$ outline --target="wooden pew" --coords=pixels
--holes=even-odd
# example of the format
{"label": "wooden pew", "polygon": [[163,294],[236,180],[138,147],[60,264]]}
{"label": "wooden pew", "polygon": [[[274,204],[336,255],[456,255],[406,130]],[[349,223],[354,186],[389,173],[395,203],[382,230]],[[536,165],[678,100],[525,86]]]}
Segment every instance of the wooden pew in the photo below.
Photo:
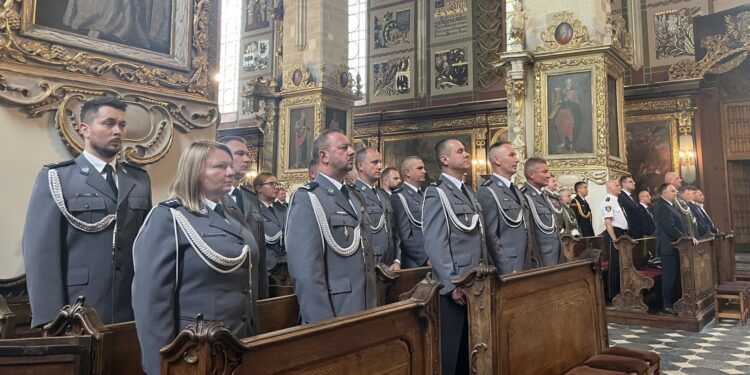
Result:
{"label": "wooden pew", "polygon": [[199,320],[182,331],[172,343],[162,349],[162,374],[291,374],[314,373],[321,374],[338,373],[385,374],[407,373],[412,374],[438,374],[440,365],[438,312],[439,304],[437,293],[439,286],[437,282],[426,279],[417,284],[413,289],[408,299],[359,313],[314,324],[296,327],[239,340],[219,323]]}
{"label": "wooden pew", "polygon": [[713,239],[705,239],[699,240],[697,245],[693,245],[692,240],[688,238],[683,238],[672,244],[679,251],[682,297],[674,305],[674,311],[682,318],[689,320],[693,329],[698,331],[712,320],[714,316],[714,306],[715,302],[714,289],[716,283],[714,278],[713,261]]}
{"label": "wooden pew", "polygon": [[0,294],[4,299],[11,313],[14,315],[13,320],[16,328],[12,330],[6,324],[0,323],[6,327],[9,334],[13,331],[12,335],[5,338],[39,337],[43,335],[40,328],[31,328],[31,311],[26,284],[26,279],[25,274],[9,279],[0,279]]}
{"label": "wooden pew", "polygon": [[6,339],[15,338],[16,326],[16,315],[12,312],[10,308],[6,302],[4,297],[0,294],[0,339]]}
{"label": "wooden pew", "polygon": [[270,296],[275,297],[294,294],[294,291],[291,279],[289,275],[287,262],[284,255],[277,263],[274,268],[268,271],[269,276],[271,280],[269,284]]}
{"label": "wooden pew", "polygon": [[579,257],[586,249],[596,249],[601,251],[601,261],[606,270],[609,258],[609,254],[605,251],[603,239],[601,236],[586,237],[573,237],[566,234],[561,237],[562,247],[566,261],[570,261]]}
{"label": "wooden pew", "polygon": [[401,295],[408,292],[431,272],[431,267],[423,267],[391,271],[388,267],[383,264],[378,264],[376,267],[377,274],[379,305],[384,305],[388,303],[393,303],[401,300]]}
{"label": "wooden pew", "polygon": [[653,236],[635,240],[627,236],[622,236],[613,244],[619,250],[620,270],[620,294],[614,297],[613,304],[618,311],[633,312],[644,314],[650,310],[644,300],[644,293],[654,287],[655,279],[661,276],[661,270],[648,266],[648,261],[652,252],[656,251],[657,242]]}
{"label": "wooden pew", "polygon": [[580,255],[580,259],[549,267],[541,268],[510,275],[497,276],[494,267],[479,266],[455,282],[468,298],[469,328],[470,372],[477,374],[561,374],[584,363],[607,348],[607,329],[604,308],[604,298],[599,257],[601,252],[595,250],[586,250]]}
{"label": "wooden pew", "polygon": [[44,374],[67,375],[87,375],[92,374],[91,358],[93,354],[93,338],[88,336],[47,337],[20,338],[0,340],[0,374]]}

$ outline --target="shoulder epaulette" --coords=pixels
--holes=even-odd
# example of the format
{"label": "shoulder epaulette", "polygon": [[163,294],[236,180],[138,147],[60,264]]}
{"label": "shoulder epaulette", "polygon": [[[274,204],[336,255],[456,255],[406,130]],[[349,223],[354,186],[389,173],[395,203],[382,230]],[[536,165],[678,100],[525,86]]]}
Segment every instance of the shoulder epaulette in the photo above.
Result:
{"label": "shoulder epaulette", "polygon": [[482,186],[489,186],[494,182],[490,179],[486,180],[486,181],[482,183]]}
{"label": "shoulder epaulette", "polygon": [[54,169],[70,165],[75,164],[75,160],[71,160],[54,163],[51,163],[44,166],[48,168],[49,169]]}
{"label": "shoulder epaulette", "polygon": [[319,185],[317,182],[313,181],[311,182],[309,182],[299,188],[304,189],[310,191],[311,191],[318,187]]}
{"label": "shoulder epaulette", "polygon": [[394,193],[399,193],[403,191],[405,187],[401,186],[397,188],[392,190],[391,192]]}
{"label": "shoulder epaulette", "polygon": [[436,187],[440,185],[442,182],[442,180],[438,180],[440,179],[436,180],[431,183],[430,182],[430,186],[436,186]]}
{"label": "shoulder epaulette", "polygon": [[144,172],[147,173],[147,171],[142,167],[138,165],[128,162],[122,162],[122,165],[127,166],[131,168],[139,170]]}
{"label": "shoulder epaulette", "polygon": [[180,200],[175,198],[174,199],[170,199],[159,203],[161,205],[172,208],[176,208],[182,206],[182,204]]}
{"label": "shoulder epaulette", "polygon": [[527,190],[526,186],[522,186],[520,190],[521,192],[525,194],[527,191]]}

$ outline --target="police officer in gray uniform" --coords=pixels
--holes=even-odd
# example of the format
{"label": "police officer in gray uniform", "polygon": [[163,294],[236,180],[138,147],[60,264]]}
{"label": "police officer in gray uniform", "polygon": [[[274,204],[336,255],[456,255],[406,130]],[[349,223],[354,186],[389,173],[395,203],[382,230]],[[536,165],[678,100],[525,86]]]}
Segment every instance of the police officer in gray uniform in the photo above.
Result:
{"label": "police officer in gray uniform", "polygon": [[134,252],[135,275],[132,286],[135,320],[142,358],[142,366],[147,374],[158,374],[160,370],[160,348],[173,340],[177,333],[195,320],[198,314],[202,314],[204,319],[219,321],[237,337],[242,338],[258,333],[260,329],[257,307],[259,254],[257,244],[242,215],[228,205],[225,197],[233,183],[232,155],[225,145],[210,141],[193,142],[182,154],[171,190],[172,199],[162,202],[151,211],[135,241]]}
{"label": "police officer in gray uniform", "polygon": [[313,146],[313,157],[318,160],[318,170],[314,181],[303,186],[292,196],[287,217],[286,243],[288,267],[299,303],[303,323],[312,323],[377,307],[377,292],[369,222],[364,199],[358,191],[343,184],[344,178],[353,167],[355,153],[348,137],[339,130],[329,129],[321,133],[315,140]]}
{"label": "police officer in gray uniform", "polygon": [[522,194],[511,181],[512,176],[516,173],[519,161],[516,153],[511,143],[503,141],[490,145],[489,152],[490,164],[493,172],[492,177],[479,188],[477,194],[478,201],[483,208],[483,216],[486,227],[486,238],[488,251],[500,275],[518,272],[538,266],[539,258],[532,255],[533,241],[528,230],[529,214],[528,207]]}
{"label": "police officer in gray uniform", "polygon": [[466,300],[462,292],[455,288],[453,280],[458,279],[475,266],[479,265],[484,253],[484,236],[482,232],[482,213],[473,191],[462,182],[462,178],[470,166],[470,156],[460,141],[453,139],[445,139],[438,142],[435,147],[436,160],[441,169],[439,180],[429,185],[425,191],[423,210],[423,230],[425,249],[432,265],[433,272],[441,284],[440,315],[441,345],[443,374],[468,374],[468,334]]}
{"label": "police officer in gray uniform", "polygon": [[78,296],[85,296],[87,304],[94,307],[104,324],[133,320],[130,287],[133,276],[132,251],[133,241],[151,206],[150,176],[142,169],[124,162],[117,162],[116,157],[122,148],[126,125],[125,114],[126,104],[112,97],[101,97],[85,103],[81,109],[80,130],[84,140],[84,152],[73,160],[45,166],[38,175],[32,191],[26,219],[22,243],[28,288],[32,311],[32,326],[40,326],[53,320],[64,305],[74,304]]}
{"label": "police officer in gray uniform", "polygon": [[395,226],[400,245],[401,259],[403,268],[413,268],[426,266],[428,262],[427,254],[424,249],[424,245],[422,229],[422,214],[423,192],[419,187],[425,182],[426,174],[424,163],[418,156],[408,156],[402,163],[403,184],[398,188],[394,190],[390,198],[394,213]]}
{"label": "police officer in gray uniform", "polygon": [[244,217],[251,232],[256,240],[260,255],[260,261],[261,267],[258,271],[260,275],[258,288],[259,292],[258,299],[265,299],[269,297],[268,276],[268,269],[266,269],[266,262],[267,254],[265,242],[264,221],[261,212],[261,206],[256,193],[241,185],[242,179],[249,170],[250,155],[247,147],[246,142],[243,138],[234,136],[227,136],[219,139],[219,143],[224,144],[232,153],[233,160],[234,180],[233,185],[225,200]]}
{"label": "police officer in gray uniform", "polygon": [[370,229],[372,236],[373,253],[376,262],[383,263],[392,270],[401,270],[400,249],[396,247],[396,242],[394,234],[394,225],[393,210],[386,192],[375,187],[375,183],[379,180],[382,170],[382,161],[380,153],[375,148],[362,148],[355,154],[355,164],[358,174],[358,178],[355,182],[355,187],[360,190],[367,203],[367,211],[370,221]]}
{"label": "police officer in gray uniform", "polygon": [[546,185],[549,175],[549,170],[546,160],[539,158],[530,158],[526,160],[524,173],[527,180],[522,189],[525,195],[531,214],[536,242],[540,253],[543,266],[549,266],[557,264],[561,262],[561,242],[552,204],[542,192],[542,188]]}
{"label": "police officer in gray uniform", "polygon": [[268,172],[262,172],[256,176],[253,182],[253,188],[257,192],[261,207],[264,223],[266,251],[266,268],[269,272],[277,266],[280,260],[286,260],[286,253],[283,234],[286,222],[286,217],[287,209],[284,205],[276,203],[274,200],[281,184],[279,183],[274,175]]}

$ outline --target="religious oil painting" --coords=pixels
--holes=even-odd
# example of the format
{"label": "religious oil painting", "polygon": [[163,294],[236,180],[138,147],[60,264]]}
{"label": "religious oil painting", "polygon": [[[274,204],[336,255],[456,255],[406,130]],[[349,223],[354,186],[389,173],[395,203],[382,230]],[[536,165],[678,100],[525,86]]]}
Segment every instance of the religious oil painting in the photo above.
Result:
{"label": "religious oil painting", "polygon": [[411,92],[410,79],[410,73],[411,63],[408,57],[391,59],[383,61],[375,62],[372,67],[373,93],[373,97],[389,97],[409,94]]}
{"label": "religious oil painting", "polygon": [[411,14],[411,9],[404,9],[400,10],[388,11],[381,15],[377,14],[373,16],[373,29],[374,47],[376,50],[381,49],[387,49],[404,45],[410,44]]}
{"label": "religious oil painting", "polygon": [[325,114],[325,129],[336,129],[340,130],[345,133],[347,132],[347,111],[335,108],[330,107],[326,107]]}
{"label": "religious oil painting", "polygon": [[[382,145],[383,162],[385,166],[392,166],[400,169],[401,164],[406,157],[411,156],[419,156],[424,162],[427,173],[426,185],[438,179],[440,174],[440,170],[434,156],[434,148],[436,143],[447,136],[445,133],[433,133],[431,134],[414,134],[402,137],[384,138]],[[469,153],[473,155],[472,140],[472,136],[469,132],[460,134],[451,134],[450,137],[461,141]],[[466,178],[467,183],[472,184],[473,178],[471,168]]]}
{"label": "religious oil painting", "polygon": [[110,42],[167,55],[171,53],[173,29],[172,21],[173,17],[173,0],[143,0],[139,1],[119,0],[68,0],[64,1],[52,0],[37,0],[34,9],[34,24],[66,33],[79,35],[92,40],[98,40]]}
{"label": "religious oil painting", "polygon": [[628,159],[628,170],[637,183],[637,190],[647,190],[653,194],[657,192],[658,188],[664,181],[664,174],[670,171],[678,170],[675,155],[677,143],[674,120],[671,116],[663,119],[655,118],[644,118],[628,119],[626,127],[626,144]]}
{"label": "religious oil painting", "polygon": [[466,48],[454,48],[449,50],[436,52],[434,55],[434,67],[436,75],[434,79],[434,88],[442,90],[466,86],[469,84],[469,64]]}
{"label": "religious oil painting", "polygon": [[243,61],[243,70],[246,72],[256,72],[266,70],[269,66],[269,39],[263,39],[261,40],[253,40],[249,41],[244,44]]}
{"label": "religious oil painting", "polygon": [[608,134],[610,155],[619,158],[621,157],[619,147],[620,143],[619,134],[619,124],[617,86],[617,82],[615,78],[611,76],[607,76],[607,90],[608,112]]}
{"label": "religious oil painting", "polygon": [[269,26],[269,15],[272,4],[272,0],[246,0],[246,5],[245,23],[244,31],[249,32],[265,28]]}
{"label": "religious oil painting", "polygon": [[577,72],[547,76],[548,139],[548,155],[575,154],[588,154],[593,153],[592,119],[592,98],[591,85],[592,81],[591,72]]}
{"label": "religious oil painting", "polygon": [[290,127],[288,143],[289,155],[287,169],[306,169],[312,154],[312,148],[315,120],[314,116],[315,112],[312,106],[307,108],[296,108],[290,110]]}

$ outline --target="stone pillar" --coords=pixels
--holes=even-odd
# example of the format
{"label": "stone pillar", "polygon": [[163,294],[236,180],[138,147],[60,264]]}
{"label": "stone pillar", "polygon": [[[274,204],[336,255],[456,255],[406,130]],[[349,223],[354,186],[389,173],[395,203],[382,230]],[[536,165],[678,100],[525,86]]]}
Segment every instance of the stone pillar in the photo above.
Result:
{"label": "stone pillar", "polygon": [[284,4],[282,77],[278,140],[277,173],[278,179],[293,186],[307,182],[307,164],[311,157],[312,140],[325,128],[338,128],[351,135],[353,104],[357,97],[352,94],[354,81],[348,71],[348,2],[344,0],[286,0]]}

